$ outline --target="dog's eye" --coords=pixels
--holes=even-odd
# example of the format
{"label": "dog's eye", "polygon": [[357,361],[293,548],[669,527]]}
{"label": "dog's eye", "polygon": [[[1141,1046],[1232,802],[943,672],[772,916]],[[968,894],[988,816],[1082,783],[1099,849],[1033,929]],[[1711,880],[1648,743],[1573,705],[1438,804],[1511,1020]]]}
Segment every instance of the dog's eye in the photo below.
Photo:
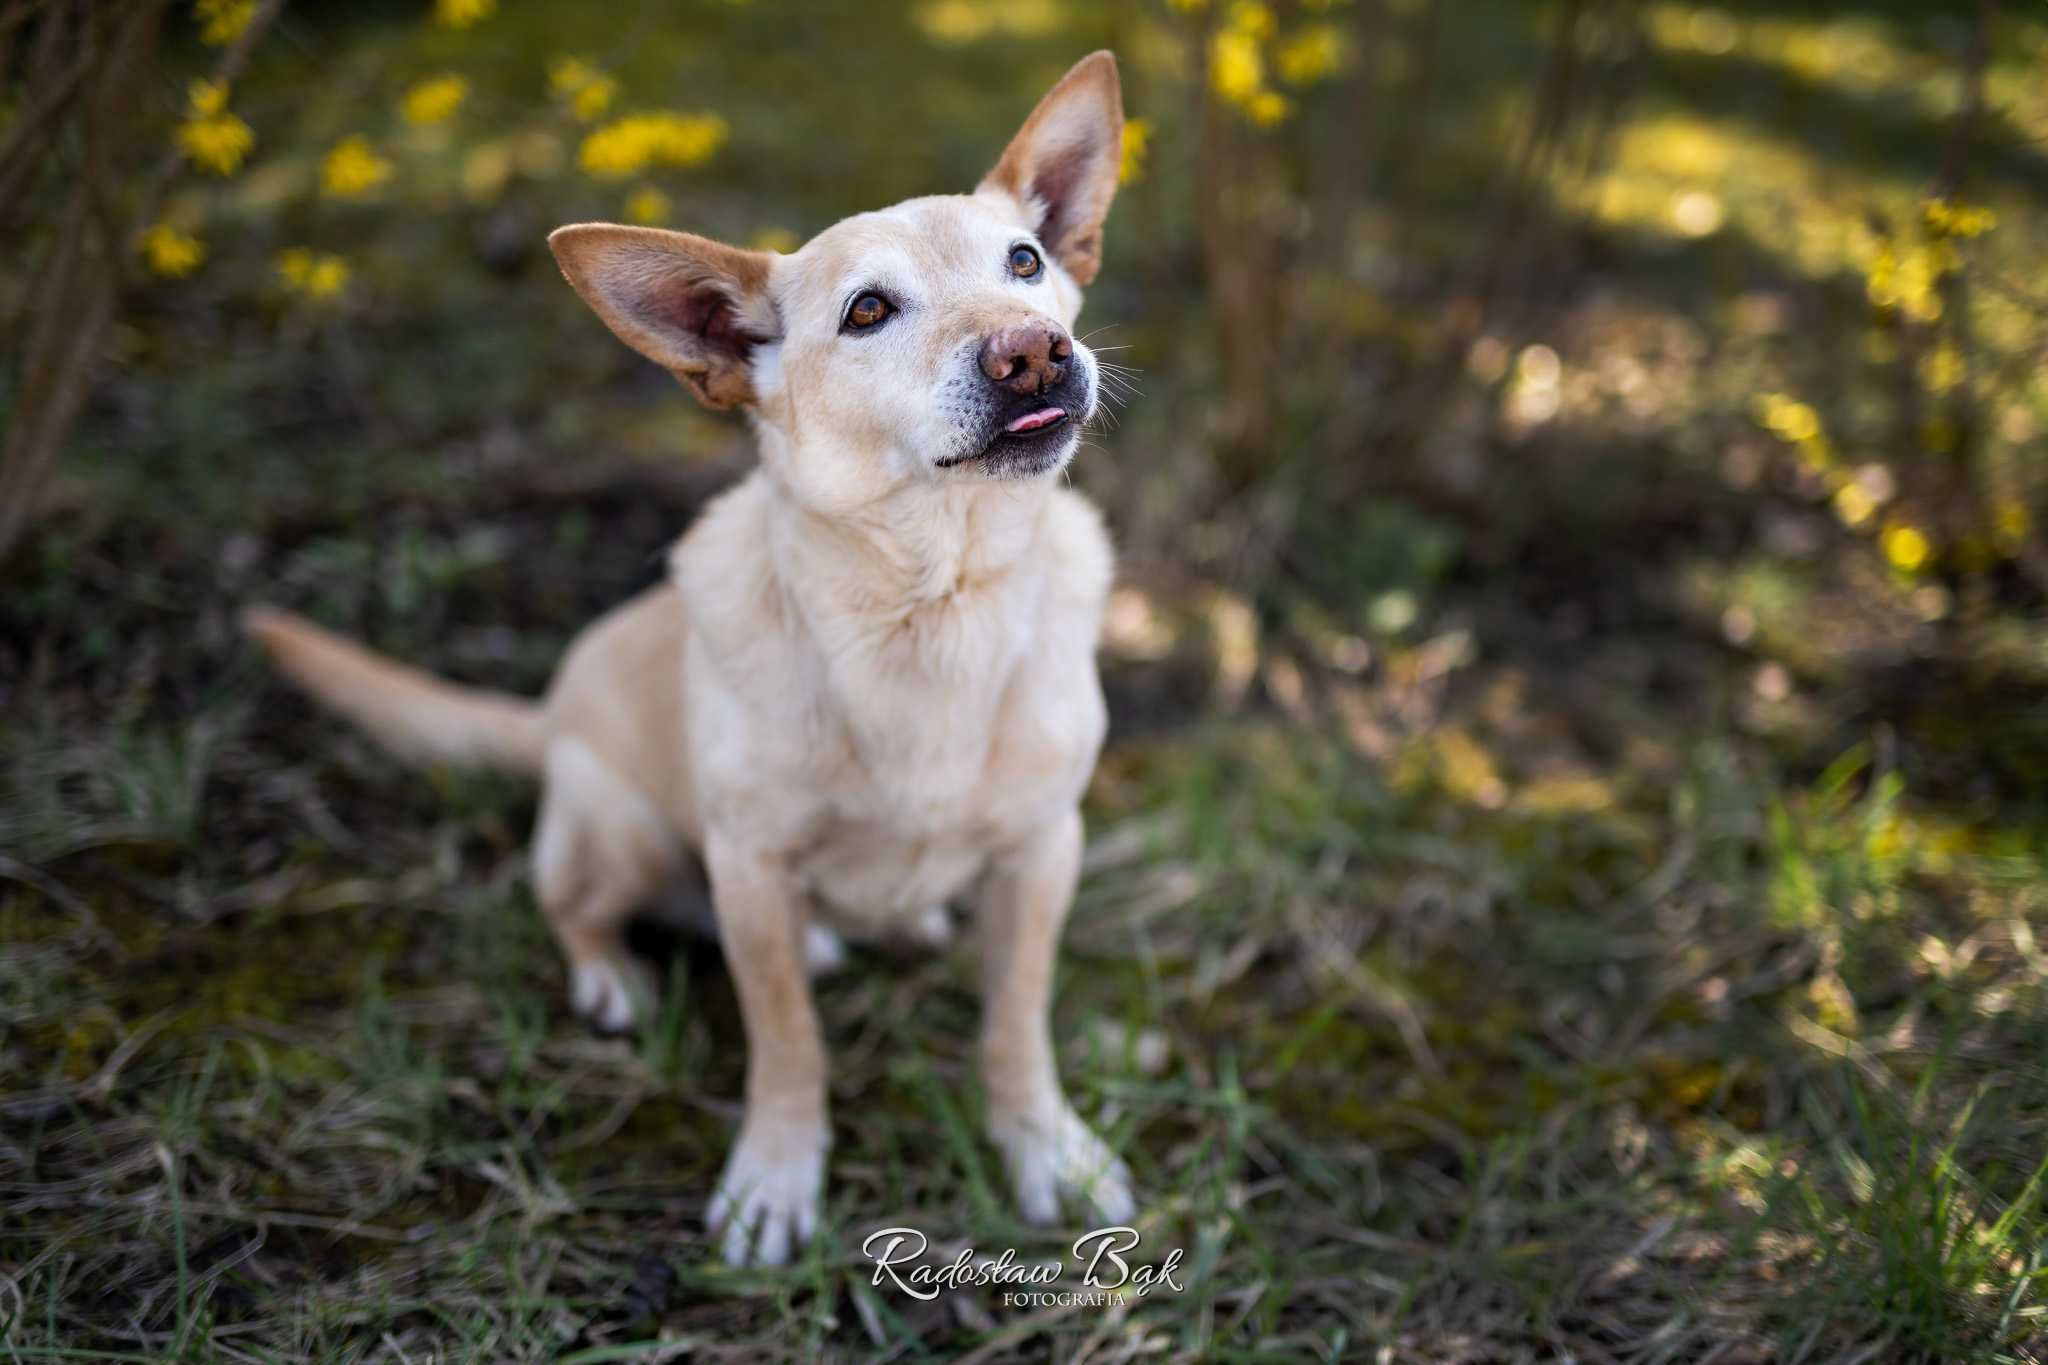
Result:
{"label": "dog's eye", "polygon": [[1042,268],[1042,261],[1038,252],[1030,245],[1020,244],[1010,252],[1008,265],[1012,274],[1019,278],[1029,279],[1038,275]]}
{"label": "dog's eye", "polygon": [[894,311],[888,301],[878,294],[869,291],[856,298],[845,315],[844,326],[849,329],[858,330],[870,328],[880,323]]}

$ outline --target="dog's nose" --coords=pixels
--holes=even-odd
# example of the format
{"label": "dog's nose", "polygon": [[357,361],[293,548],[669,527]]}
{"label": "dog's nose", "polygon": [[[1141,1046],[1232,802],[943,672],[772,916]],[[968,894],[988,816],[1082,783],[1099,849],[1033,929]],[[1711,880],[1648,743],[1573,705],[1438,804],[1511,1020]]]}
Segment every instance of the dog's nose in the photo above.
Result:
{"label": "dog's nose", "polygon": [[1064,329],[1054,323],[1041,319],[1003,328],[986,339],[980,353],[980,368],[994,384],[1018,395],[1041,394],[1063,382],[1074,346]]}

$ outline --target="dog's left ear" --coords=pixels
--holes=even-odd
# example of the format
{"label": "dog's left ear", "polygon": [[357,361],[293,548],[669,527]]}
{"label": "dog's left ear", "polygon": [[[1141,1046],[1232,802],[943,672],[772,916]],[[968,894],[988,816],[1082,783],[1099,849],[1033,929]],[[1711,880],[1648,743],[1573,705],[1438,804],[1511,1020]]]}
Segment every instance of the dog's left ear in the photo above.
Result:
{"label": "dog's left ear", "polygon": [[621,340],[672,372],[708,408],[723,409],[754,401],[751,360],[754,347],[775,340],[781,331],[767,290],[773,253],[743,249],[687,233],[605,224],[578,224],[557,229],[547,240],[564,274],[580,295]]}
{"label": "dog's left ear", "polygon": [[1104,49],[1081,59],[1040,102],[981,185],[1010,193],[1038,218],[1034,228],[1047,248],[1076,281],[1085,286],[1095,277],[1101,261],[1101,230],[1116,188],[1120,168],[1123,120],[1118,70],[1114,54]]}

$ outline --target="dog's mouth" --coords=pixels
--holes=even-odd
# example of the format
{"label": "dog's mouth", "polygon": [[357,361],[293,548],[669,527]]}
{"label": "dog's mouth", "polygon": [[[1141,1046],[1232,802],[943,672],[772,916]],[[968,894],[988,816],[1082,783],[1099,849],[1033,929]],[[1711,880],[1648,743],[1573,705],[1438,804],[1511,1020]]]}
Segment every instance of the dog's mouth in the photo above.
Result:
{"label": "dog's mouth", "polygon": [[1068,408],[1042,401],[995,427],[979,450],[938,461],[941,468],[971,465],[992,476],[1026,477],[1052,469],[1063,462],[1073,447],[1079,417]]}
{"label": "dog's mouth", "polygon": [[1002,434],[1011,436],[1046,433],[1068,422],[1071,418],[1065,409],[1048,405],[1036,411],[1023,414],[1013,419],[1004,426]]}
{"label": "dog's mouth", "polygon": [[1067,408],[1039,401],[1033,408],[1006,421],[972,460],[985,473],[994,477],[1025,478],[1050,471],[1063,463],[1075,446],[1076,417]]}

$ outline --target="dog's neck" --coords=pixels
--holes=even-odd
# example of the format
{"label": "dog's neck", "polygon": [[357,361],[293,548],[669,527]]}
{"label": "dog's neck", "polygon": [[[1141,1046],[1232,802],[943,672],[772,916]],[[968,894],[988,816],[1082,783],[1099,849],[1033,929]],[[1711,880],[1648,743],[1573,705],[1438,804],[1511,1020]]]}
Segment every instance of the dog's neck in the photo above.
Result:
{"label": "dog's neck", "polygon": [[1026,481],[951,482],[903,487],[855,509],[822,511],[790,495],[780,500],[782,524],[776,530],[776,553],[786,585],[804,584],[807,609],[866,616],[901,616],[994,590],[1010,580],[1041,575],[1048,566],[1037,550],[1054,479],[1042,477]]}

